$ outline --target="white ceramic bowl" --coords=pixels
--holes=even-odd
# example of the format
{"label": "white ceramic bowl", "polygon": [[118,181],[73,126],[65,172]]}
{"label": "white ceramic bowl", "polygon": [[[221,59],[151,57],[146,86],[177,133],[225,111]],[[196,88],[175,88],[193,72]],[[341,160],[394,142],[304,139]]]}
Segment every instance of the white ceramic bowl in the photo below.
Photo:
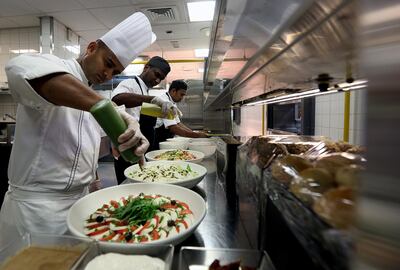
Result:
{"label": "white ceramic bowl", "polygon": [[194,215],[194,221],[192,226],[178,234],[164,239],[143,243],[133,244],[129,243],[107,242],[100,241],[98,242],[104,251],[110,251],[119,252],[123,250],[142,252],[150,251],[154,249],[159,245],[165,245],[169,244],[176,245],[180,243],[190,236],[202,221],[206,214],[206,204],[203,198],[198,194],[186,188],[174,185],[151,183],[138,183],[136,184],[130,184],[115,186],[104,189],[91,193],[74,203],[68,212],[67,221],[68,228],[72,234],[76,236],[87,237],[84,233],[84,222],[88,216],[105,203],[109,203],[110,200],[117,200],[124,196],[132,195],[137,196],[142,192],[146,194],[159,194],[183,201],[188,204]]}
{"label": "white ceramic bowl", "polygon": [[215,139],[213,138],[193,138],[192,137],[191,142],[206,142],[215,143]]}
{"label": "white ceramic bowl", "polygon": [[[178,150],[176,149],[165,149],[163,150],[157,150],[146,153],[146,155],[145,156],[148,161],[155,161],[164,160],[162,159],[155,159],[155,157],[168,151]],[[182,160],[184,161],[196,163],[198,163],[202,161],[204,157],[204,155],[202,152],[189,150],[185,150],[183,151],[187,151],[195,156],[195,159],[189,160]]]}
{"label": "white ceramic bowl", "polygon": [[[175,165],[173,164],[179,165],[184,168],[189,165],[191,169],[197,173],[197,175],[193,177],[182,180],[179,180],[171,182],[163,182],[163,183],[176,185],[188,188],[192,188],[202,181],[202,180],[207,173],[207,169],[203,166],[193,163],[186,162],[182,161],[150,161],[146,163],[146,166],[163,165]],[[134,183],[144,183],[144,180],[136,179],[130,176],[130,173],[135,171],[140,170],[139,165],[135,164],[125,169],[124,174],[127,179]],[[152,182],[149,184],[156,183],[158,182]]]}
{"label": "white ceramic bowl", "polygon": [[167,138],[167,141],[171,141],[184,142],[188,143],[193,139],[186,137],[175,137],[171,138]]}
{"label": "white ceramic bowl", "polygon": [[163,141],[165,142],[160,142],[159,145],[160,150],[167,149],[181,149],[186,150],[188,147],[188,142],[186,141]]}
{"label": "white ceramic bowl", "polygon": [[215,142],[205,142],[201,141],[199,142],[193,142],[189,143],[188,148],[189,146],[189,150],[199,151],[203,153],[204,153],[206,159],[207,158],[211,156],[215,153],[217,147]]}

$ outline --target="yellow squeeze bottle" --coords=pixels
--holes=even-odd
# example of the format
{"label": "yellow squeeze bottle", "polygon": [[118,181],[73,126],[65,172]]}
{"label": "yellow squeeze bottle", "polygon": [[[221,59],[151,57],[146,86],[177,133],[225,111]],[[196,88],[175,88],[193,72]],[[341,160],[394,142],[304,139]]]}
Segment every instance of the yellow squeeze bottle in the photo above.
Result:
{"label": "yellow squeeze bottle", "polygon": [[162,110],[160,106],[153,104],[143,102],[142,104],[140,113],[144,115],[161,118],[171,119],[170,120],[174,119],[174,116],[171,110],[169,110],[166,117],[163,117],[162,112]]}

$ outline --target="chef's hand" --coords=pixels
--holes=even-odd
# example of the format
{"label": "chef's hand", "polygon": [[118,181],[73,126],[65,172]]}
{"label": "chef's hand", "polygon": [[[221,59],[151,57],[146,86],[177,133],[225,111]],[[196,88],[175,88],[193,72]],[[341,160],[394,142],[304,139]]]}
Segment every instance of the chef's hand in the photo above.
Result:
{"label": "chef's hand", "polygon": [[122,152],[128,149],[134,148],[133,150],[135,154],[139,157],[143,157],[144,153],[145,153],[149,146],[149,142],[142,134],[140,130],[140,126],[136,119],[123,110],[118,111],[121,115],[121,116],[128,126],[124,133],[118,137],[118,141],[120,144],[118,148],[119,152]]}
{"label": "chef's hand", "polygon": [[163,117],[166,117],[168,113],[169,109],[173,113],[174,117],[178,115],[178,116],[182,116],[182,114],[178,108],[170,101],[164,100],[162,98],[158,97],[154,97],[151,101],[152,104],[155,104],[161,107],[163,115]]}
{"label": "chef's hand", "polygon": [[210,137],[206,134],[208,133],[200,132],[196,132],[198,136],[198,138],[207,138]]}

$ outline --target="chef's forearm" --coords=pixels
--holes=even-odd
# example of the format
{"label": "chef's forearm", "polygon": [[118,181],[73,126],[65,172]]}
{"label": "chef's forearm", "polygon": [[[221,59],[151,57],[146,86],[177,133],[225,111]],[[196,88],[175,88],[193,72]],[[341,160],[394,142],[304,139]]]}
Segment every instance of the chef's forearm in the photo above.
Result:
{"label": "chef's forearm", "polygon": [[178,124],[167,127],[169,130],[176,135],[184,137],[197,138],[198,136],[198,134],[189,129],[190,130],[187,130],[183,128]]}
{"label": "chef's forearm", "polygon": [[183,129],[189,132],[193,132],[191,129],[186,126],[181,122],[177,124]]}
{"label": "chef's forearm", "polygon": [[124,105],[128,108],[132,108],[134,107],[141,106],[143,102],[145,102],[150,103],[151,101],[154,97],[152,96],[148,96],[130,93],[122,93],[113,97],[112,100],[113,101],[118,105]]}
{"label": "chef's forearm", "polygon": [[36,92],[48,101],[56,105],[69,107],[85,111],[89,111],[92,106],[104,98],[93,90],[71,75],[64,73],[55,73],[57,74],[52,74],[29,81],[29,82]]}

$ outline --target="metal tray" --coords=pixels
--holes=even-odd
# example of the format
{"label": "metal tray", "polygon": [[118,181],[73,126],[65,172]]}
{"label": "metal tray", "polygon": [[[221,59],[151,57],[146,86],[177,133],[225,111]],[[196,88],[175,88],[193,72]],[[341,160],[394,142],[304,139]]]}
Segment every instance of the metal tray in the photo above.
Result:
{"label": "metal tray", "polygon": [[179,266],[179,270],[190,270],[194,269],[199,270],[207,270],[210,265],[215,259],[219,260],[221,265],[223,265],[238,261],[241,261],[241,265],[248,267],[252,267],[258,270],[273,270],[275,269],[269,257],[265,251],[242,249],[231,249],[213,248],[191,247],[182,247],[180,251]]}
{"label": "metal tray", "polygon": [[[0,250],[0,267],[8,262],[7,261],[24,249],[33,246],[37,247],[58,248],[72,250],[80,252],[81,254],[72,267],[74,270],[74,266],[80,263],[84,256],[85,257],[89,250],[95,246],[94,241],[88,238],[75,237],[71,236],[62,235],[62,236],[57,235],[37,234],[25,234],[7,245]],[[26,265],[26,269],[31,269],[30,265]]]}
{"label": "metal tray", "polygon": [[152,245],[153,248],[140,251],[136,250],[132,251],[126,248],[120,250],[116,249],[111,250],[109,249],[105,249],[97,243],[91,247],[88,251],[83,259],[72,269],[77,270],[84,270],[87,264],[93,259],[97,256],[111,252],[116,253],[130,255],[147,255],[152,257],[159,258],[165,262],[165,270],[171,270],[172,263],[174,251],[174,246],[170,245]]}

